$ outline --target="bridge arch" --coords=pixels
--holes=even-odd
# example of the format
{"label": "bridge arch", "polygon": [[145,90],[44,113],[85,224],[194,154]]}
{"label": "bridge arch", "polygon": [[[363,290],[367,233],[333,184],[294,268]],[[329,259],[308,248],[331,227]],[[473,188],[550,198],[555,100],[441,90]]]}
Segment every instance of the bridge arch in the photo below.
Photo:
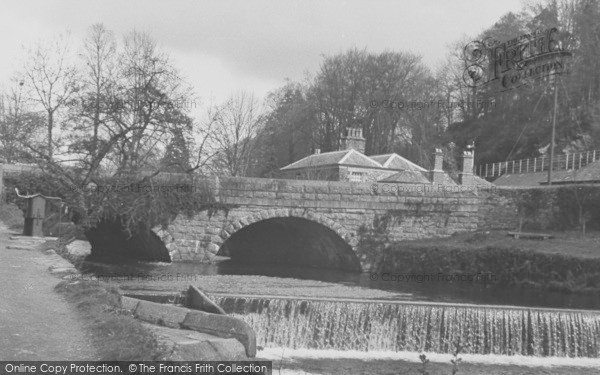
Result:
{"label": "bridge arch", "polygon": [[354,250],[358,241],[355,233],[347,230],[341,225],[323,214],[318,213],[306,210],[293,210],[280,209],[276,210],[265,210],[238,218],[230,220],[224,227],[220,234],[220,236],[224,242],[233,234],[239,230],[247,226],[267,219],[276,218],[292,217],[306,219],[320,224],[335,232],[338,236],[346,241]]}
{"label": "bridge arch", "polygon": [[219,237],[222,241],[213,241],[213,249],[219,248],[218,253],[229,255],[233,259],[258,262],[286,263],[300,265],[307,265],[325,268],[338,268],[350,270],[360,270],[360,264],[355,251],[357,243],[356,233],[348,230],[334,220],[323,214],[307,210],[291,209],[264,210],[233,218],[224,225]]}

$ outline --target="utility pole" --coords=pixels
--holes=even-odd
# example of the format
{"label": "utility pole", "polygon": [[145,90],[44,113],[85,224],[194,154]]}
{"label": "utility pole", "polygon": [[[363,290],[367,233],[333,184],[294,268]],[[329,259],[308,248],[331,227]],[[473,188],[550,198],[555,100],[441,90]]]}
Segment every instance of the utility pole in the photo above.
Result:
{"label": "utility pole", "polygon": [[552,185],[552,172],[554,156],[555,138],[556,123],[557,107],[557,98],[558,86],[556,80],[556,76],[554,80],[555,81],[554,100],[553,118],[552,127],[551,139],[550,150],[550,160],[548,172],[548,186]]}

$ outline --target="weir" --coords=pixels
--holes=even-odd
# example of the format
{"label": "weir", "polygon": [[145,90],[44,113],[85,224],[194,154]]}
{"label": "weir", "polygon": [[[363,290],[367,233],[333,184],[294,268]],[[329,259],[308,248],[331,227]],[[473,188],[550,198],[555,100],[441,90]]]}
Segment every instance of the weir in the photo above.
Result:
{"label": "weir", "polygon": [[357,350],[364,351],[405,351],[445,353],[453,353],[456,344],[461,344],[461,353],[511,355],[572,357],[600,357],[600,312],[596,311],[527,308],[503,306],[455,305],[440,303],[432,303],[360,300],[341,300],[272,296],[238,296],[222,294],[212,294],[213,299],[227,312],[247,322],[256,332],[258,344],[262,346],[315,349]]}

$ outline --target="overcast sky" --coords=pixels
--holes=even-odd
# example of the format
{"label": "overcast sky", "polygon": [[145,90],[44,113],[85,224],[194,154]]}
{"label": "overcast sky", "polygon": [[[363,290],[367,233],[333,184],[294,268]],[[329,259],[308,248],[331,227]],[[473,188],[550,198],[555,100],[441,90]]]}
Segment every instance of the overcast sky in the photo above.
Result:
{"label": "overcast sky", "polygon": [[21,1],[3,1],[0,13],[0,44],[2,48],[0,63],[0,82],[6,82],[13,72],[21,66],[24,53],[23,46],[28,47],[38,40],[53,37],[70,30],[72,44],[78,46],[90,25],[100,22],[120,36],[134,29],[147,32],[153,36],[163,50],[169,53],[175,64],[205,103],[211,100],[220,101],[235,90],[250,90],[262,97],[269,91],[281,86],[286,78],[301,80],[306,72],[315,73],[324,55],[331,55],[355,46],[377,52],[385,50],[408,51],[422,55],[426,64],[433,68],[443,60],[449,44],[459,39],[464,35],[475,36],[498,20],[505,12],[521,10],[522,0],[453,0],[359,1],[198,1]]}

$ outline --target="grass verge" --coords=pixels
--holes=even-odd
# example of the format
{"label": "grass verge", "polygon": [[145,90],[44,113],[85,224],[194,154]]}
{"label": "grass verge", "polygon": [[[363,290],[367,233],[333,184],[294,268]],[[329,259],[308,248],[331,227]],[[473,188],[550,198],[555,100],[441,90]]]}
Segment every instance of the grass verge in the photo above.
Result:
{"label": "grass verge", "polygon": [[22,230],[24,223],[23,212],[14,204],[10,203],[6,203],[0,202],[0,221],[4,223],[10,230]]}
{"label": "grass verge", "polygon": [[77,280],[73,281],[67,280],[59,283],[54,289],[75,306],[92,334],[93,342],[99,353],[101,360],[110,361],[126,361],[133,360],[140,361],[165,360],[170,353],[164,344],[157,339],[156,335],[147,329],[128,312],[122,308],[120,295],[117,289],[102,282]]}

